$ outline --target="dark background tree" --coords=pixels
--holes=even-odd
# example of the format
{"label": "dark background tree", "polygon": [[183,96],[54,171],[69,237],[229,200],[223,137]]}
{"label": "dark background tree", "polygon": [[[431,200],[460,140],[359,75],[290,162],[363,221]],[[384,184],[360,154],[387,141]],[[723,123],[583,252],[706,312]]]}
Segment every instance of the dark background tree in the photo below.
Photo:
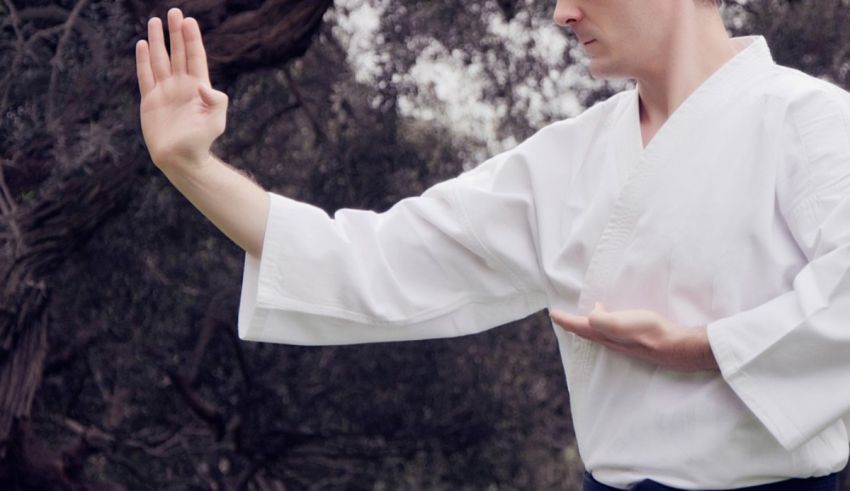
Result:
{"label": "dark background tree", "polygon": [[[332,210],[344,206],[381,210],[459,172],[492,146],[490,142],[457,132],[440,112],[435,120],[416,119],[403,110],[404,100],[443,106],[411,73],[431,46],[456,55],[464,66],[480,65],[481,98],[504,111],[496,117],[494,138],[522,140],[543,123],[569,116],[558,104],[536,105],[529,95],[571,71],[570,93],[585,107],[620,87],[589,81],[569,47],[559,60],[547,59],[538,48],[553,39],[536,34],[551,21],[554,0],[393,1],[380,17],[373,48],[380,55],[373,80],[359,80],[339,24],[358,3],[323,0],[121,0],[0,0],[0,251],[0,488],[16,490],[57,489],[577,489],[582,468],[575,449],[561,365],[547,319],[541,314],[480,335],[449,340],[318,348],[240,342],[235,331],[243,254],[181,197],[150,162],[139,131],[133,45],[145,32],[145,20],[176,5],[201,21],[215,86],[231,95],[228,129],[214,150],[271,190]],[[727,15],[735,32],[764,32],[778,60],[850,88],[850,4],[845,0],[728,2]],[[527,34],[506,36],[494,31],[495,20]]]}

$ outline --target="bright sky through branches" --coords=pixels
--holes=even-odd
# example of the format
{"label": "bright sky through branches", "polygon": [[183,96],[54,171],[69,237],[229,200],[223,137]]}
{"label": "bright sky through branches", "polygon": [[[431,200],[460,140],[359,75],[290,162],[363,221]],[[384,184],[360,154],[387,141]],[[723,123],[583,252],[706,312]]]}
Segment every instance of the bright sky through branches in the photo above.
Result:
{"label": "bright sky through branches", "polygon": [[[485,60],[475,57],[469,65],[462,61],[463,54],[456,50],[451,51],[437,41],[433,41],[418,57],[409,74],[397,74],[394,79],[411,76],[421,96],[400,98],[399,107],[403,114],[427,121],[440,120],[458,135],[480,143],[480,149],[473,157],[478,160],[516,145],[518,141],[512,134],[499,139],[497,132],[499,121],[507,115],[508,107],[501,101],[484,100],[484,93],[488,80],[483,76]],[[508,53],[517,59],[531,54],[549,67],[543,80],[520,80],[514,86],[513,97],[527,106],[526,119],[531,127],[539,128],[553,121],[578,114],[582,108],[574,94],[577,89],[598,85],[587,76],[582,53],[569,50],[568,37],[549,19],[531,19],[534,28],[529,30],[525,11],[521,11],[510,23],[499,16],[493,16],[488,25],[489,33],[505,41]],[[348,10],[350,15],[337,15],[338,29],[334,31],[346,43],[350,62],[358,80],[367,83],[375,80],[379,69],[379,54],[375,52],[375,36],[383,10],[393,4],[384,0],[339,0],[336,11]],[[579,62],[570,65],[565,62],[568,56]],[[529,54],[527,47],[530,39],[534,47]]]}

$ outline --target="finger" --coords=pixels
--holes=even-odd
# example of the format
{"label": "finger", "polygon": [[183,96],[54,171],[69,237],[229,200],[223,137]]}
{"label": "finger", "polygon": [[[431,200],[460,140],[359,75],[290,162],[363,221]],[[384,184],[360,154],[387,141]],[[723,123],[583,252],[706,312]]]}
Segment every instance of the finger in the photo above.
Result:
{"label": "finger", "polygon": [[156,84],[154,75],[152,71],[150,60],[150,56],[147,43],[145,40],[139,40],[136,45],[136,58],[137,74],[141,96],[143,97],[153,89]]}
{"label": "finger", "polygon": [[152,69],[158,83],[164,80],[171,74],[170,62],[165,46],[161,20],[156,17],[149,19],[148,28],[148,33]]}
{"label": "finger", "polygon": [[169,28],[169,32],[171,51],[171,69],[173,74],[181,74],[186,72],[186,58],[184,38],[182,30],[183,15],[179,8],[173,8],[168,11],[167,16]]}
{"label": "finger", "polygon": [[209,77],[206,54],[202,39],[200,28],[197,22],[194,18],[188,17],[183,21],[183,34],[184,34],[188,73],[193,76],[198,77],[209,85]]}
{"label": "finger", "polygon": [[587,339],[595,341],[600,341],[603,336],[590,326],[588,317],[573,315],[553,308],[550,312],[550,316],[553,321],[561,327],[566,330]]}

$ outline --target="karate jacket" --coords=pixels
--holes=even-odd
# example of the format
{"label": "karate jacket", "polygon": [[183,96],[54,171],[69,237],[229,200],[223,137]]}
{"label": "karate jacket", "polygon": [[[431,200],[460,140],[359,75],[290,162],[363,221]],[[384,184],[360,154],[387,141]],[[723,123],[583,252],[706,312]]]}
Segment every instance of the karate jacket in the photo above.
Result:
{"label": "karate jacket", "polygon": [[599,300],[610,310],[648,308],[685,327],[705,326],[721,370],[687,373],[659,367],[588,342],[553,324],[565,371],[580,457],[598,481],[621,488],[645,477],[680,488],[730,488],[835,472],[847,464],[850,403],[850,94],[829,83],[774,63],[764,37],[735,38],[739,52],[706,80],[677,108],[644,149],[640,133],[637,90],[627,90],[595,105],[577,117],[549,124],[515,147],[382,213],[342,208],[331,217],[318,208],[272,193],[262,257],[245,256],[238,329],[240,339],[304,345],[328,345],[450,337],[480,332],[550,307],[585,316]]}

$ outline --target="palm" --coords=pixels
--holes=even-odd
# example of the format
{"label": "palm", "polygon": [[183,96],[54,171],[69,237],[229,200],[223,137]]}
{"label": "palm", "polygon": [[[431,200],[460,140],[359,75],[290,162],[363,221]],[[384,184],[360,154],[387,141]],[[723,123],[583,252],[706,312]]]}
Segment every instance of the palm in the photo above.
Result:
{"label": "palm", "polygon": [[197,153],[197,149],[210,144],[214,136],[214,129],[219,123],[213,119],[220,115],[212,113],[198,94],[199,81],[193,77],[185,75],[173,76],[142,98],[140,112],[142,129],[146,143],[152,155],[170,154],[175,158],[191,161],[200,157]]}
{"label": "palm", "polygon": [[149,24],[149,45],[142,41],[137,44],[137,67],[140,90],[142,96],[140,112],[143,135],[154,162],[158,165],[185,165],[202,162],[212,143],[224,130],[226,115],[226,96],[211,89],[204,50],[199,27],[194,19],[183,19],[182,14],[177,8],[168,12],[169,29],[171,40],[171,57],[165,49],[164,36],[159,18],[152,19]]}

